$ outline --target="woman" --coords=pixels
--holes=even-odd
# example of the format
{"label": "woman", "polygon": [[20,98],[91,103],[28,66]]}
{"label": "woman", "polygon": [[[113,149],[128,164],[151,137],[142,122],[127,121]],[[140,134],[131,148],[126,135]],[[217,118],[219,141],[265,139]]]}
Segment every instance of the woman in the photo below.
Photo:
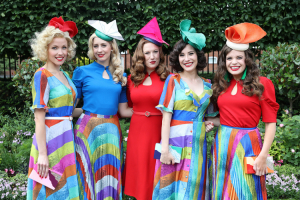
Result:
{"label": "woman", "polygon": [[[161,149],[161,159],[156,161],[154,183],[153,200],[160,199],[174,199],[178,200],[185,199],[207,199],[208,195],[208,175],[207,166],[207,145],[204,120],[205,113],[212,117],[218,113],[207,112],[210,104],[210,96],[212,95],[211,84],[199,77],[197,71],[206,68],[206,59],[202,50],[205,45],[205,36],[199,33],[193,28],[189,30],[191,24],[191,20],[183,20],[180,25],[182,39],[176,43],[173,50],[170,55],[170,64],[178,73],[168,76],[159,103],[158,108],[163,112]],[[180,147],[182,148],[182,153],[180,163],[174,163],[174,158],[169,151],[169,145]]]}
{"label": "woman", "polygon": [[[260,76],[259,69],[254,60],[254,56],[249,47],[249,43],[257,41],[267,34],[257,25],[249,23],[243,23],[232,26],[226,29],[225,34],[227,41],[223,48],[219,57],[218,69],[215,76],[213,88],[213,100],[216,102],[219,109],[221,124],[215,136],[215,140],[213,146],[212,181],[211,186],[212,195],[211,199],[241,199],[267,199],[265,180],[267,155],[274,138],[276,127],[276,119],[279,106],[276,102],[274,86],[269,79]],[[257,156],[254,165],[255,174],[246,174],[245,169],[244,158]],[[257,126],[261,117],[265,124],[265,133],[264,144],[262,144],[261,137]]]}
{"label": "woman", "polygon": [[[133,56],[133,64],[131,68],[131,74],[128,78],[127,89],[127,97],[129,102],[129,106],[133,108],[133,115],[131,119],[127,144],[127,150],[125,166],[126,171],[125,176],[125,194],[132,196],[139,200],[148,200],[152,198],[153,184],[153,180],[155,165],[154,152],[155,144],[160,142],[161,138],[161,126],[162,116],[161,112],[157,111],[154,107],[158,104],[163,88],[164,82],[169,73],[164,63],[164,55],[162,51],[162,43],[168,44],[163,41],[157,21],[155,17],[137,33],[145,36],[140,41]],[[150,32],[155,34],[148,33]]]}
{"label": "woman", "polygon": [[79,185],[81,190],[80,199],[103,199],[108,198],[117,200],[122,199],[122,189],[121,178],[123,165],[122,142],[122,136],[117,111],[123,116],[130,117],[133,113],[127,108],[126,87],[126,79],[123,75],[123,70],[121,64],[120,56],[117,44],[115,39],[124,40],[118,31],[115,20],[107,25],[104,21],[90,20],[87,22],[96,29],[96,32],[89,37],[89,48],[88,55],[90,59],[95,60],[92,64],[76,68],[73,75],[73,80],[77,88],[78,94],[78,98],[83,98],[84,103],[82,108],[85,112],[81,115],[76,124],[75,129],[76,159]]}
{"label": "woman", "polygon": [[[29,177],[35,171],[40,175],[40,180],[28,178],[27,199],[78,199],[79,195],[75,158],[74,145],[74,140],[72,128],[72,112],[75,106],[76,94],[76,89],[69,76],[59,68],[66,60],[72,59],[75,55],[75,50],[76,46],[71,38],[76,35],[78,31],[75,23],[71,21],[65,21],[60,17],[56,17],[51,19],[48,26],[41,32],[35,34],[36,38],[32,39],[31,46],[34,56],[43,61],[47,61],[45,65],[36,71],[32,83],[32,88],[33,104],[31,108],[34,112],[36,128],[30,155],[29,170]],[[41,184],[48,176],[52,182],[54,177],[49,170],[50,169],[61,175],[55,178],[57,182],[54,190]]]}

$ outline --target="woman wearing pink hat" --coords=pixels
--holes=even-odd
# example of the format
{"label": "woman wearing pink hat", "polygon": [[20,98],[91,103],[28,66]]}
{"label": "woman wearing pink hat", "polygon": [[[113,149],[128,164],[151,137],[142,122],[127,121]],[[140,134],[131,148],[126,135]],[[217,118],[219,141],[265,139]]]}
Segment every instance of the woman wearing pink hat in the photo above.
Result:
{"label": "woman wearing pink hat", "polygon": [[[220,115],[220,126],[215,136],[215,140],[213,144],[212,162],[211,199],[218,200],[222,200],[267,199],[265,179],[265,175],[267,171],[267,160],[268,152],[273,141],[276,129],[276,123],[277,113],[279,106],[276,102],[274,86],[270,80],[265,77],[260,76],[260,72],[258,67],[255,62],[253,54],[249,48],[249,43],[255,42],[265,36],[266,32],[261,29],[258,25],[249,23],[241,23],[225,29],[225,34],[227,41],[223,47],[219,57],[218,69],[215,75],[213,89],[213,101],[218,106]],[[262,115],[262,122],[265,122],[265,132],[264,143],[263,143],[257,126]]]}
{"label": "woman wearing pink hat", "polygon": [[144,36],[140,41],[133,56],[133,64],[130,70],[132,74],[128,77],[127,90],[128,105],[133,108],[133,114],[131,120],[127,145],[127,150],[125,166],[125,194],[132,196],[140,200],[148,200],[152,198],[153,185],[153,181],[155,161],[153,157],[154,153],[155,144],[160,142],[161,136],[161,131],[162,113],[154,107],[158,104],[163,88],[164,82],[169,73],[164,63],[164,55],[161,47],[163,43],[167,44],[162,38],[160,30],[157,21],[155,17],[137,33]]}

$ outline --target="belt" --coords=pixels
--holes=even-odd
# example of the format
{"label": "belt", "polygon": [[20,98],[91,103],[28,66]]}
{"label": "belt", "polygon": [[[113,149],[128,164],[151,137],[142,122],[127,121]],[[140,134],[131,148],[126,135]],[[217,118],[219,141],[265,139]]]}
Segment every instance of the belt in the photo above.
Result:
{"label": "belt", "polygon": [[73,117],[71,116],[67,116],[69,117],[45,117],[46,120],[68,120],[72,121],[73,119]]}
{"label": "belt", "polygon": [[146,115],[144,116],[148,117],[152,115],[155,116],[155,115],[158,116],[163,114],[161,113],[155,113],[147,111],[143,112],[137,112],[132,110],[133,113],[139,115]]}

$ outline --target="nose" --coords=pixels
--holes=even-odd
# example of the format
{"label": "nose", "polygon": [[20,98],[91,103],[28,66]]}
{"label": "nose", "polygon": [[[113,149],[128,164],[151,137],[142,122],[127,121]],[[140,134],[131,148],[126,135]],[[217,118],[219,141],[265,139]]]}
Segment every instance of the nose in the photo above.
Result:
{"label": "nose", "polygon": [[188,61],[189,59],[188,55],[185,55],[184,57],[184,61]]}
{"label": "nose", "polygon": [[153,59],[154,57],[154,53],[152,51],[150,54],[150,58]]}

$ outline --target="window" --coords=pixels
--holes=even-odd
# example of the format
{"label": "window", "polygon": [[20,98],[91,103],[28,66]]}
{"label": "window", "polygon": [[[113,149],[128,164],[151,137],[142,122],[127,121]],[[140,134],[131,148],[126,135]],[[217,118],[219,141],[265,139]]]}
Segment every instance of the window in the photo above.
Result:
{"label": "window", "polygon": [[209,57],[208,63],[211,64],[217,64],[217,57]]}

